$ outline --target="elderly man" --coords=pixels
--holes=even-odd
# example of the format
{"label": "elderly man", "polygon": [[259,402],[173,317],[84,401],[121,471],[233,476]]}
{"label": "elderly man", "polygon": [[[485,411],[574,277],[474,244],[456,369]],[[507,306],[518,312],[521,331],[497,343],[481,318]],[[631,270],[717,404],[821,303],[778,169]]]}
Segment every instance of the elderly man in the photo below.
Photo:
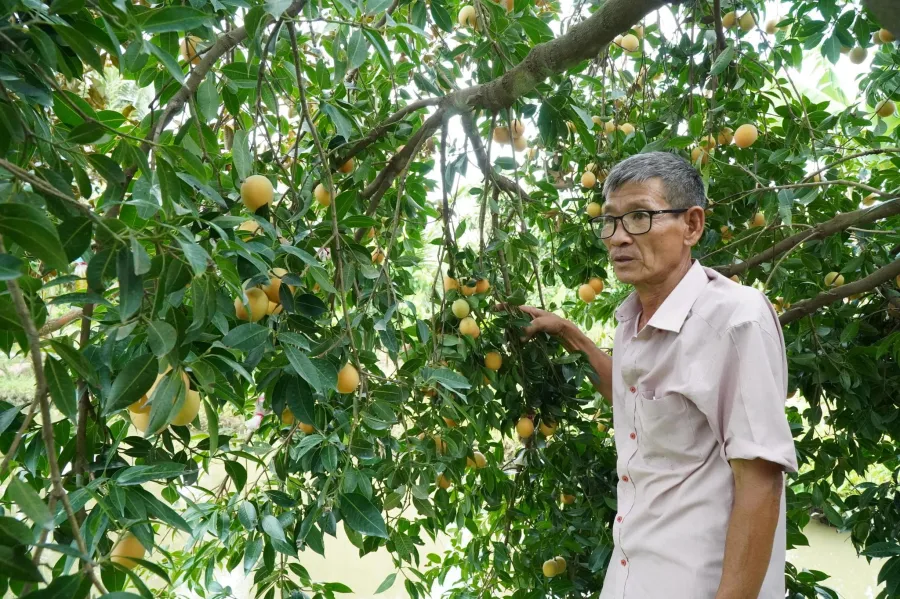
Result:
{"label": "elderly man", "polygon": [[735,283],[693,260],[691,250],[704,233],[706,200],[701,177],[688,162],[672,154],[655,152],[632,156],[615,166],[604,183],[604,213],[591,221],[592,230],[605,243],[617,278],[636,289],[619,308],[612,358],[597,348],[574,324],[546,311],[524,306],[532,321],[525,334],[543,332],[558,336],[570,350],[584,352],[598,375],[593,384],[612,403],[617,454],[617,511],[613,527],[614,548],[600,599],[784,599],[785,525],[784,471],[796,471],[797,465],[792,436],[784,414],[787,380],[785,346],[775,311],[762,293]]}

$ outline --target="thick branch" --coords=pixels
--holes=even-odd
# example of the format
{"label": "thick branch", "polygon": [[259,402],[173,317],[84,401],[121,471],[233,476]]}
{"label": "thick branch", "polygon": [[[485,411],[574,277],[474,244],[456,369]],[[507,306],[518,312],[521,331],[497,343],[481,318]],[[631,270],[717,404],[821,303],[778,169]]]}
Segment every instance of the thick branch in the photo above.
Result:
{"label": "thick branch", "polygon": [[342,164],[348,160],[354,157],[370,145],[380,139],[392,125],[398,122],[413,112],[429,106],[433,106],[439,104],[443,98],[424,98],[411,103],[396,112],[372,129],[366,137],[358,141],[338,160],[338,164]]}
{"label": "thick branch", "polygon": [[896,0],[863,0],[863,5],[877,17],[882,27],[886,28],[897,37],[900,37],[900,11],[898,9]]}
{"label": "thick branch", "polygon": [[810,181],[816,175],[826,171],[840,164],[850,160],[870,155],[874,155],[888,153],[900,153],[900,148],[892,147],[887,148],[881,148],[868,150],[845,156],[828,164],[809,174],[804,177],[800,182]]}
{"label": "thick branch", "polygon": [[842,231],[856,225],[869,223],[900,214],[900,198],[896,198],[871,208],[865,208],[848,213],[840,214],[829,220],[819,224],[810,230],[805,230],[786,238],[743,262],[716,268],[720,273],[726,276],[741,274],[765,262],[769,262],[803,242],[821,239]]}
{"label": "thick branch", "polygon": [[718,49],[720,52],[726,49],[726,39],[724,34],[721,11],[721,0],[714,0],[713,16],[714,18],[714,26],[716,34],[717,44]]}
{"label": "thick branch", "polygon": [[64,327],[73,321],[81,317],[83,312],[81,308],[76,308],[62,316],[48,321],[43,325],[39,332],[40,337],[45,337],[58,330]]}
{"label": "thick branch", "polygon": [[784,326],[816,311],[825,306],[844,298],[871,290],[900,276],[900,258],[881,268],[864,278],[824,292],[810,299],[799,302],[783,313],[779,318],[780,322]]}

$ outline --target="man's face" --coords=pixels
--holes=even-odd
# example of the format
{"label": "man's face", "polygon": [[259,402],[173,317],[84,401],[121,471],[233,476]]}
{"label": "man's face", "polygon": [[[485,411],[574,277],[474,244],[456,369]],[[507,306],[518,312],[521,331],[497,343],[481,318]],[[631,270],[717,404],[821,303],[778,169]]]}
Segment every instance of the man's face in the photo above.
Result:
{"label": "man's face", "polygon": [[[622,282],[638,286],[662,283],[677,270],[690,256],[691,247],[699,241],[705,220],[703,208],[695,206],[685,213],[652,215],[652,227],[646,234],[632,235],[626,232],[621,221],[617,222],[616,230],[613,236],[603,240],[609,252],[616,276]],[[605,214],[617,216],[636,210],[646,210],[650,211],[672,209],[666,198],[664,187],[660,179],[652,179],[645,182],[628,182],[609,195],[603,209]]]}

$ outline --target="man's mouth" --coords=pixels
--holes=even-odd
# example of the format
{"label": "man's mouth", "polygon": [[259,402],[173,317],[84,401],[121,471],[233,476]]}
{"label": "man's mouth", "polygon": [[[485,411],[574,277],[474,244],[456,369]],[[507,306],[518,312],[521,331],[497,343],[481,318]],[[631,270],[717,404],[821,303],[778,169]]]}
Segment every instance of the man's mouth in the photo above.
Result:
{"label": "man's mouth", "polygon": [[612,259],[615,264],[620,264],[618,265],[629,263],[635,260],[634,259],[634,258],[627,256],[616,256],[612,258]]}

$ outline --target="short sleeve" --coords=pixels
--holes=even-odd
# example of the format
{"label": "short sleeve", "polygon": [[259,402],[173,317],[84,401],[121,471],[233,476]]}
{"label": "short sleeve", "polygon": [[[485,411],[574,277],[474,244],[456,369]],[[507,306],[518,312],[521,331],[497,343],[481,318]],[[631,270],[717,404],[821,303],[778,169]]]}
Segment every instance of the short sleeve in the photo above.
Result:
{"label": "short sleeve", "polygon": [[762,312],[759,319],[740,323],[729,328],[722,336],[723,349],[718,385],[711,386],[712,396],[700,406],[721,444],[723,457],[727,460],[738,459],[762,459],[779,464],[788,472],[797,472],[796,451],[785,413],[787,370],[784,342],[774,312],[766,304],[762,310],[770,309],[771,313]]}

